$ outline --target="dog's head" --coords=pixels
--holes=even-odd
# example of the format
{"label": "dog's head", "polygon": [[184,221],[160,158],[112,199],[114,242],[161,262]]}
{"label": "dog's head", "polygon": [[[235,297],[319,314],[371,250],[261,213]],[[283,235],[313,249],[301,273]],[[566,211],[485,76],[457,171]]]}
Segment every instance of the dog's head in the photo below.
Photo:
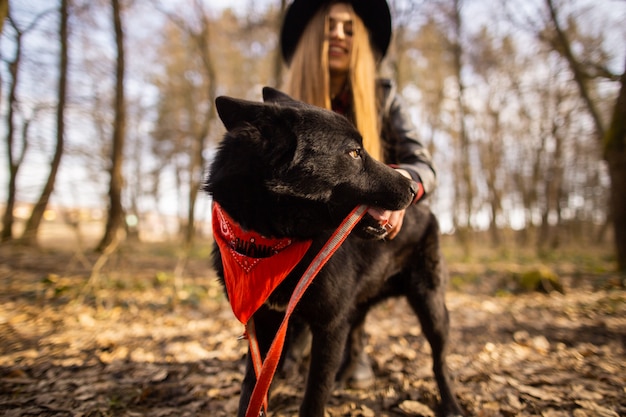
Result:
{"label": "dog's head", "polygon": [[358,132],[346,118],[333,112],[297,101],[276,90],[267,87],[263,90],[264,104],[221,96],[216,99],[218,113],[227,130],[212,164],[205,188],[228,213],[245,228],[251,229],[268,236],[312,237],[324,230],[336,227],[355,206],[363,204],[393,210],[405,208],[412,200],[414,191],[410,180],[369,156],[362,146],[362,139]]}

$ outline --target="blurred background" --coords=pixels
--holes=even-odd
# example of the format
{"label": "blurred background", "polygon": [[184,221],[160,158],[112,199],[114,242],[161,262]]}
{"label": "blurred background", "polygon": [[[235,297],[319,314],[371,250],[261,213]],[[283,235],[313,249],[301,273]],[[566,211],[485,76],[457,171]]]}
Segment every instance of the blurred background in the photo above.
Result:
{"label": "blurred background", "polygon": [[[210,200],[199,189],[214,149],[224,132],[213,105],[215,97],[222,94],[259,101],[263,85],[279,87],[285,70],[277,46],[277,35],[286,0],[51,0],[2,1],[3,23],[0,45],[0,136],[0,212],[2,216],[2,241],[17,241],[31,246],[66,239],[87,249],[103,250],[118,237],[146,242],[181,241],[188,245],[210,235]],[[527,248],[543,255],[573,244],[607,248],[624,269],[624,237],[615,232],[624,222],[624,147],[624,137],[613,139],[611,126],[626,118],[623,102],[619,107],[618,95],[623,88],[626,51],[626,2],[622,0],[507,0],[391,0],[394,28],[393,44],[380,72],[395,79],[426,144],[430,147],[439,173],[439,187],[430,200],[444,232],[463,254],[484,246],[508,250]]]}
{"label": "blurred background", "polygon": [[[220,94],[260,101],[262,86],[280,87],[285,72],[276,43],[285,0],[0,0],[0,414],[11,416],[235,416],[247,343],[211,267],[210,199],[199,188],[224,129],[215,112],[214,99]],[[395,36],[380,73],[395,79],[437,167],[439,187],[429,200],[442,225],[443,249],[451,277],[447,299],[452,322],[450,363],[461,404],[472,416],[618,417],[626,414],[626,66],[626,0],[391,0]],[[437,405],[437,388],[430,369],[430,350],[404,300],[390,300],[374,309],[367,321],[368,348],[378,379],[374,390],[344,390],[330,400],[329,416],[432,416]],[[277,386],[270,406],[276,417],[296,415],[303,379]]]}

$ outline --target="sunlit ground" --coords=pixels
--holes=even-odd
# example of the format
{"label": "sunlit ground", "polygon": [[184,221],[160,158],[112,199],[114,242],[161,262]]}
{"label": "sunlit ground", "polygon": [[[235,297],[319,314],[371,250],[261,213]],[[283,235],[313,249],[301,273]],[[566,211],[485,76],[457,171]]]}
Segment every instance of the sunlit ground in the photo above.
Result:
{"label": "sunlit ground", "polygon": [[[209,267],[210,239],[200,240],[181,270],[181,246],[171,242],[144,244],[126,242],[111,256],[96,278],[90,271],[98,257],[91,250],[99,236],[99,229],[81,228],[80,236],[68,228],[46,226],[42,231],[41,250],[0,245],[0,414],[10,416],[35,415],[142,416],[233,416],[237,406],[246,342],[238,339],[243,326],[235,320]],[[451,237],[444,238],[444,253],[449,262],[451,279],[448,301],[452,324],[449,360],[461,404],[474,416],[620,416],[626,414],[626,298],[622,278],[614,273],[610,247],[567,247],[538,255],[534,248],[520,249],[514,245],[494,248],[477,239],[469,254]],[[367,318],[368,351],[373,362],[377,380],[372,390],[337,390],[329,404],[330,416],[384,416],[433,415],[438,396],[430,368],[430,349],[421,334],[419,326],[403,301],[392,300],[381,305]],[[277,380],[270,405],[274,416],[294,416],[302,395],[303,377],[291,381]]]}

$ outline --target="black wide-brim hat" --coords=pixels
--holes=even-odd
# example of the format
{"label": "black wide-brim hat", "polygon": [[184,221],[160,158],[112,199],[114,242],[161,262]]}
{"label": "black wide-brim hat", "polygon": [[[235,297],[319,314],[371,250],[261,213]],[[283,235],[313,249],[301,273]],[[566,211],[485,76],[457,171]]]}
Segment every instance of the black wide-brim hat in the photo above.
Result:
{"label": "black wide-brim hat", "polygon": [[[391,39],[392,30],[390,10],[386,0],[339,0],[343,2],[351,4],[355,12],[363,21],[369,32],[371,45],[381,59],[385,56]],[[322,6],[331,2],[331,0],[294,0],[287,9],[280,34],[280,45],[283,58],[286,63],[290,63],[299,41],[306,27],[311,19]]]}

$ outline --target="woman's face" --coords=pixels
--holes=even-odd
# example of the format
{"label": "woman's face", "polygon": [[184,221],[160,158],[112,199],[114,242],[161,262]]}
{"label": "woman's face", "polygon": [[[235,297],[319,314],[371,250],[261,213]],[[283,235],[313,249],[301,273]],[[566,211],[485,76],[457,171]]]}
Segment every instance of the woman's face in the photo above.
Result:
{"label": "woman's face", "polygon": [[334,3],[329,10],[328,58],[330,75],[347,75],[350,68],[350,58],[352,50],[352,43],[353,27],[351,9],[344,3]]}

